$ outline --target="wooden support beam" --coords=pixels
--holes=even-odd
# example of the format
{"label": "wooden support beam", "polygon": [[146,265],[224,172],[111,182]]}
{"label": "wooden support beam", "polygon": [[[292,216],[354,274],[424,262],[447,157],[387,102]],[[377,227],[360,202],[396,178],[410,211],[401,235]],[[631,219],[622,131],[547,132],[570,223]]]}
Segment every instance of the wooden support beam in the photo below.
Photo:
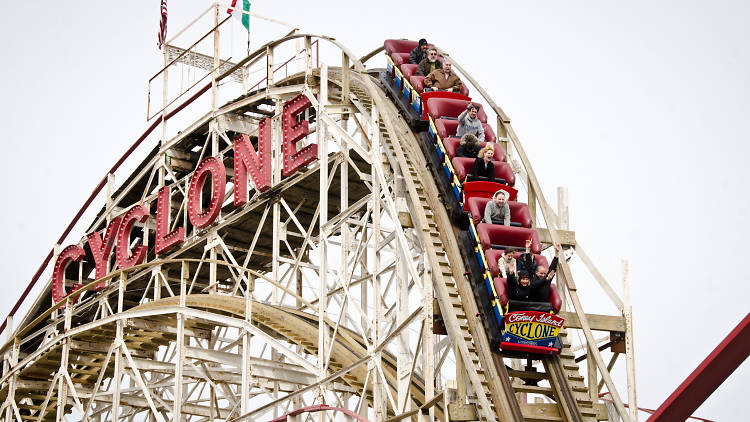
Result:
{"label": "wooden support beam", "polygon": [[[555,418],[561,418],[561,417],[557,403],[519,403],[523,414],[526,420],[555,420]],[[593,410],[596,414],[597,420],[607,420],[607,412],[605,404],[601,403],[595,403],[593,406]]]}
{"label": "wooden support beam", "polygon": [[[574,247],[576,244],[575,235],[575,231],[563,230],[557,230],[558,240],[562,246],[567,246]],[[544,228],[536,228],[539,235],[540,242],[549,244],[553,244],[554,242],[550,233],[548,229]]]}
{"label": "wooden support beam", "polygon": [[[623,332],[625,331],[625,318],[621,316],[615,316],[592,314],[586,314],[586,318],[591,330]],[[578,316],[575,312],[560,312],[560,316],[565,319],[564,327],[569,328],[581,329],[582,328],[580,320]]]}

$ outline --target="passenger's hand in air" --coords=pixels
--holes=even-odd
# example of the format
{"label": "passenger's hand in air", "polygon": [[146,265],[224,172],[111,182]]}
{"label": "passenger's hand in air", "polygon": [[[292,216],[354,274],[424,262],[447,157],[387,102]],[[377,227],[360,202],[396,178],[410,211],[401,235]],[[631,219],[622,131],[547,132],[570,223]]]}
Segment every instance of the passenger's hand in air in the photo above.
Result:
{"label": "passenger's hand in air", "polygon": [[555,250],[555,257],[559,257],[559,253],[561,249],[561,245],[558,243],[557,242],[554,246]]}
{"label": "passenger's hand in air", "polygon": [[525,241],[525,245],[526,253],[530,253],[530,247],[532,243],[532,239],[528,239]]}

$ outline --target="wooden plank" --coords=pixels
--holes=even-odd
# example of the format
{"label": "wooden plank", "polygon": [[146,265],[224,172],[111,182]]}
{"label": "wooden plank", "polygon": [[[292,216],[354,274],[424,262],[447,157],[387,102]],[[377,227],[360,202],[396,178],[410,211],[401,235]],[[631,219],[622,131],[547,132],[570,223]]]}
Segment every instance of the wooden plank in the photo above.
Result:
{"label": "wooden plank", "polygon": [[[586,314],[586,319],[592,330],[604,331],[625,332],[625,318],[621,316],[615,316],[592,314]],[[559,316],[565,319],[564,327],[569,328],[581,329],[582,328],[580,320],[577,314],[573,312],[560,312]]]}
{"label": "wooden plank", "polygon": [[476,411],[476,407],[472,404],[458,403],[449,403],[448,406],[449,416],[449,420],[453,422],[462,422],[475,421],[479,420],[479,418]]}
{"label": "wooden plank", "polygon": [[[562,246],[569,246],[574,247],[576,244],[575,235],[575,231],[565,230],[557,230],[558,240]],[[554,243],[548,229],[544,228],[537,228],[540,240],[543,243],[552,244]]]}

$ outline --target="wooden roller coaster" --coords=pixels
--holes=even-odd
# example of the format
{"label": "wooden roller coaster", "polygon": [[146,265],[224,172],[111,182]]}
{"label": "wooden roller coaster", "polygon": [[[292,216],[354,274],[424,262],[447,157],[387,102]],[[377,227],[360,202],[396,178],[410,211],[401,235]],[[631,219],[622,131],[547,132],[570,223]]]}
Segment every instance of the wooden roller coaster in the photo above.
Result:
{"label": "wooden roller coaster", "polygon": [[[57,246],[48,260],[53,275],[24,318],[6,321],[0,396],[2,418],[9,421],[116,420],[270,420],[282,416],[301,418],[296,410],[319,404],[347,410],[369,420],[595,421],[636,419],[634,378],[628,377],[630,410],[625,408],[610,374],[619,354],[625,355],[632,376],[632,334],[629,305],[618,297],[542,194],[541,186],[507,116],[457,62],[454,66],[497,117],[496,133],[514,161],[544,247],[560,242],[574,259],[580,259],[620,312],[613,316],[585,314],[567,259],[561,259],[558,279],[565,297],[563,347],[559,355],[530,356],[501,352],[490,342],[482,311],[469,278],[469,259],[460,242],[460,229],[451,217],[418,131],[412,128],[378,82],[378,69],[366,69],[365,63],[379,59],[382,47],[360,58],[331,37],[294,32],[267,44],[236,63],[221,62],[218,42],[223,22],[216,4],[213,29],[213,57],[166,44],[164,62],[164,105],[141,140],[154,141],[148,156],[118,184],[112,171],[106,179],[106,203],[74,248]],[[172,99],[168,94],[166,78],[170,67],[204,65],[208,85],[195,84]],[[301,40],[304,71],[277,80],[274,53]],[[203,95],[211,98],[211,109],[177,131],[166,122]],[[315,65],[320,43],[335,51],[341,66]],[[222,102],[220,91],[233,83],[240,96]],[[248,75],[260,67],[266,76],[253,88]],[[572,345],[576,331],[586,340],[578,348]],[[605,385],[613,403],[598,400]],[[323,408],[315,408],[324,419],[335,417]],[[160,141],[149,135],[161,126]],[[604,339],[594,337],[593,331],[608,332]],[[583,374],[577,362],[588,361]],[[606,363],[602,351],[612,355]]]}

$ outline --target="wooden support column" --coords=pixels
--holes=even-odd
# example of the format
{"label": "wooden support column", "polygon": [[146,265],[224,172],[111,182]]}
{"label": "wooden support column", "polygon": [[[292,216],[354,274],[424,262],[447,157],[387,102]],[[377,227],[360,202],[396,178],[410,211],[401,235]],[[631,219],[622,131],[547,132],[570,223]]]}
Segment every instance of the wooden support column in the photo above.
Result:
{"label": "wooden support column", "polygon": [[[60,359],[60,364],[58,372],[59,376],[57,403],[57,421],[64,421],[65,404],[67,404],[68,394],[68,384],[66,378],[68,375],[68,366],[70,350],[70,345],[71,339],[67,337],[63,340],[62,349],[62,355]],[[72,323],[72,314],[74,302],[70,296],[66,300],[66,304],[64,310],[64,330],[67,331],[71,329]]]}
{"label": "wooden support column", "polygon": [[501,116],[497,115],[497,128],[496,132],[499,144],[503,152],[508,156],[508,150],[507,131],[504,123]]}
{"label": "wooden support column", "polygon": [[[120,403],[121,397],[120,386],[122,382],[123,368],[124,370],[122,351],[121,347],[123,342],[124,328],[124,320],[117,320],[116,325],[116,330],[114,354],[114,371],[112,383],[114,387],[112,402],[111,421],[118,421],[120,414]],[[118,297],[117,310],[118,314],[123,312],[125,288],[127,278],[127,274],[123,272],[120,277],[118,288]]]}
{"label": "wooden support column", "polygon": [[456,381],[456,388],[457,402],[460,404],[465,404],[467,399],[467,387],[465,379],[466,366],[458,347],[454,347],[454,353],[456,361],[456,367],[455,371]]}
{"label": "wooden support column", "polygon": [[[434,349],[433,320],[433,310],[434,296],[432,276],[432,272],[427,253],[422,254],[424,268],[423,277],[422,308],[423,310],[423,321],[424,327],[422,341],[422,364],[424,380],[425,402],[428,402],[434,398],[435,392],[434,386],[435,374]],[[419,422],[432,422],[435,420],[434,407],[430,407],[428,413],[420,412],[419,417]],[[444,411],[447,421],[448,413],[448,407],[444,406]]]}
{"label": "wooden support column", "polygon": [[[568,195],[567,188],[566,187],[557,187],[558,205],[558,220],[559,228],[566,231],[570,230],[569,225]],[[566,283],[557,283],[558,287],[560,290],[560,295],[562,299],[561,311],[565,311],[567,307],[566,290]],[[564,253],[559,259],[565,259]]]}
{"label": "wooden support column", "polygon": [[274,49],[270,46],[266,46],[266,66],[267,78],[266,90],[267,92],[274,82],[274,73],[273,69],[274,61]]}
{"label": "wooden support column", "polygon": [[[328,326],[326,322],[328,301],[328,238],[326,230],[320,230],[319,248],[320,262],[319,276],[318,339],[318,380],[326,379],[327,355],[329,339]],[[317,138],[320,168],[319,173],[319,227],[324,227],[328,221],[328,183],[329,169],[328,148],[326,124],[319,117],[317,131]],[[328,82],[327,65],[322,65],[320,71],[320,90],[317,116],[322,116],[325,112],[325,107],[328,103]],[[325,404],[326,385],[321,385],[321,404]],[[321,412],[321,421],[325,420],[325,415]]]}
{"label": "wooden support column", "polygon": [[[13,316],[8,316],[6,320],[6,344],[13,340],[13,346],[10,351],[6,354],[6,358],[3,365],[3,373],[7,374],[10,369],[15,367],[18,362],[19,348],[20,344],[17,338],[13,338]],[[16,384],[18,371],[14,371],[8,381],[8,393],[4,404],[5,408],[5,420],[8,421],[14,420],[12,419],[15,403],[15,386]]]}
{"label": "wooden support column", "polygon": [[623,298],[623,314],[626,326],[625,333],[626,363],[629,409],[630,417],[633,422],[637,422],[638,415],[637,410],[636,382],[634,356],[633,332],[632,309],[630,301],[629,274],[629,262],[623,259],[622,264]]}
{"label": "wooden support column", "polygon": [[[397,375],[397,402],[398,408],[405,412],[410,410],[408,398],[410,380],[411,364],[411,359],[409,347],[409,331],[405,328],[401,330],[398,336]],[[398,252],[396,264],[397,290],[397,316],[396,325],[399,326],[408,318],[409,314],[408,307],[409,303],[408,296],[408,271],[406,266],[409,265],[407,259],[402,253]]]}
{"label": "wooden support column", "polygon": [[313,75],[312,70],[313,70],[312,61],[312,49],[311,47],[312,41],[310,36],[304,36],[305,54],[305,82],[310,86],[314,85]]}
{"label": "wooden support column", "polygon": [[[348,55],[344,52],[342,52],[342,105],[346,105],[349,104],[350,84],[350,61]],[[348,113],[345,113],[341,116],[344,121],[350,118]]]}
{"label": "wooden support column", "polygon": [[587,365],[587,370],[588,388],[590,401],[591,399],[593,403],[598,403],[598,385],[597,368],[595,360],[593,358],[593,354],[592,349],[597,349],[598,347],[596,343],[588,343],[588,358],[586,359]]}
{"label": "wooden support column", "polygon": [[527,184],[528,190],[528,207],[532,223],[532,228],[537,228],[537,222],[536,193],[530,177]]}
{"label": "wooden support column", "polygon": [[[371,270],[371,277],[374,300],[374,306],[370,317],[369,324],[374,345],[379,344],[382,318],[382,298],[380,288],[380,244],[382,240],[381,227],[381,200],[382,190],[387,187],[381,186],[380,178],[373,176],[373,206],[372,210],[373,228],[372,238],[373,242],[373,260]],[[376,372],[381,363],[379,351],[368,364],[372,376],[374,401],[373,406],[376,422],[386,419],[385,393],[382,379]],[[378,121],[379,117],[377,108],[372,108],[370,128],[372,147],[371,146],[372,162],[371,174],[376,175],[376,166],[382,166],[382,156]]]}
{"label": "wooden support column", "polygon": [[[185,316],[179,312],[177,315],[177,330],[175,358],[176,359],[174,377],[175,386],[174,387],[173,420],[177,421],[181,421],[182,415],[183,391],[183,368],[185,361],[185,339],[184,334]],[[182,308],[186,307],[186,287],[189,276],[189,264],[182,261],[180,275],[180,287],[179,306]]]}
{"label": "wooden support column", "polygon": [[[251,360],[251,333],[246,329],[242,334],[242,380],[240,401],[241,413],[243,415],[249,411],[251,370],[250,364]],[[248,282],[247,289],[245,293],[245,322],[252,325],[252,304],[254,288],[254,280],[253,276],[248,274]]]}

